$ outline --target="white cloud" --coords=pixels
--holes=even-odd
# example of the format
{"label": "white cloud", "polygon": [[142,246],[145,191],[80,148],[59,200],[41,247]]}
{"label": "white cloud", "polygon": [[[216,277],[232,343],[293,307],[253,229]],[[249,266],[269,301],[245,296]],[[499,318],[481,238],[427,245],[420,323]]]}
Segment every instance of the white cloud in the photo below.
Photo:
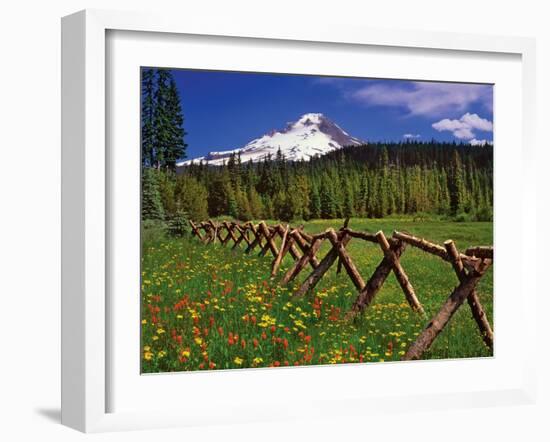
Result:
{"label": "white cloud", "polygon": [[421,135],[420,134],[416,134],[406,133],[407,134],[403,134],[403,138],[408,139],[417,139],[421,137]]}
{"label": "white cloud", "polygon": [[470,140],[469,139],[469,144],[473,146],[482,146],[488,144],[486,145],[491,145],[493,144],[492,141],[484,139],[479,140],[479,139],[474,138]]}
{"label": "white cloud", "polygon": [[461,121],[467,124],[473,129],[484,131],[493,131],[493,126],[492,122],[486,119],[482,118],[475,114],[466,113],[461,117]]}
{"label": "white cloud", "polygon": [[439,132],[446,131],[452,132],[455,137],[466,140],[475,139],[475,135],[474,130],[489,132],[492,132],[493,128],[492,122],[486,119],[480,117],[476,114],[465,113],[460,119],[450,119],[446,118],[432,124],[432,127]]}
{"label": "white cloud", "polygon": [[391,106],[405,107],[411,115],[420,115],[435,116],[450,112],[465,112],[472,103],[480,102],[490,109],[492,108],[492,87],[488,85],[483,85],[452,83],[418,82],[411,82],[407,84],[397,83],[379,83],[365,86],[350,93],[351,98],[368,105]]}

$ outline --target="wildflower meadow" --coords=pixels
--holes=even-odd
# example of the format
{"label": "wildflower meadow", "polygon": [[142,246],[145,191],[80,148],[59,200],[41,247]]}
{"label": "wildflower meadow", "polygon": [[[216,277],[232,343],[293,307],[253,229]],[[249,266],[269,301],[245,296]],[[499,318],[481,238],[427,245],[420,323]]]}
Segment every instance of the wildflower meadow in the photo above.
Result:
{"label": "wildflower meadow", "polygon": [[[206,245],[189,235],[175,237],[163,234],[150,235],[145,232],[142,244],[141,307],[141,361],[142,373],[274,367],[353,363],[375,363],[399,360],[458,282],[449,264],[413,248],[408,249],[402,258],[402,263],[426,312],[426,317],[413,312],[407,303],[395,277],[392,273],[375,300],[361,316],[350,317],[348,313],[358,292],[348,277],[331,269],[314,289],[303,297],[294,297],[293,293],[300,280],[283,288],[278,283],[278,278],[270,278],[272,257],[244,253],[243,248],[227,248],[218,243]],[[452,238],[460,249],[476,244],[492,244],[492,222],[461,223],[423,220],[419,222],[406,218],[389,218],[381,220],[351,219],[351,225],[358,230],[372,231],[400,229],[439,242]],[[424,356],[428,359],[490,357],[492,353],[484,344],[468,309],[462,308]],[[360,271],[371,274],[383,255],[375,244],[350,243],[349,252]],[[492,325],[493,319],[492,268],[478,287],[478,294]],[[339,227],[341,220],[308,221],[304,226],[305,232],[318,233],[329,227]],[[282,264],[283,269],[292,263],[286,260]]]}

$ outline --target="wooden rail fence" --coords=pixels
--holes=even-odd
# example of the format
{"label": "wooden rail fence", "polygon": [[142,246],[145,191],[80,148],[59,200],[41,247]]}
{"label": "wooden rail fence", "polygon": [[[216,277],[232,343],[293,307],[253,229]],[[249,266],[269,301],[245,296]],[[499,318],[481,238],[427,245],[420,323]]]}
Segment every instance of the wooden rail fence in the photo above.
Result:
{"label": "wooden rail fence", "polygon": [[[493,262],[493,247],[471,247],[461,254],[451,239],[442,246],[403,232],[394,231],[392,237],[386,237],[382,231],[373,234],[349,229],[347,219],[338,231],[330,228],[321,233],[312,235],[305,232],[301,226],[295,228],[281,224],[269,226],[264,222],[255,223],[217,222],[210,220],[198,223],[189,220],[193,235],[206,244],[218,241],[226,247],[232,240],[232,248],[244,247],[244,253],[250,253],[255,249],[259,249],[259,255],[263,256],[270,252],[273,256],[271,276],[276,277],[280,269],[283,258],[289,253],[294,262],[278,281],[280,285],[287,285],[309,266],[310,272],[292,296],[303,296],[314,288],[336,261],[338,274],[344,268],[357,290],[357,296],[348,317],[362,313],[371,303],[391,272],[393,272],[411,309],[422,316],[426,314],[406,273],[401,264],[400,259],[406,247],[411,246],[438,257],[449,263],[455,272],[458,283],[441,307],[403,356],[404,360],[420,359],[447,325],[456,311],[466,300],[484,343],[493,351],[493,332],[476,291],[476,286]],[[351,240],[360,240],[378,244],[383,256],[375,271],[365,283],[346,248]],[[317,256],[324,241],[330,242],[331,248],[320,260]]]}

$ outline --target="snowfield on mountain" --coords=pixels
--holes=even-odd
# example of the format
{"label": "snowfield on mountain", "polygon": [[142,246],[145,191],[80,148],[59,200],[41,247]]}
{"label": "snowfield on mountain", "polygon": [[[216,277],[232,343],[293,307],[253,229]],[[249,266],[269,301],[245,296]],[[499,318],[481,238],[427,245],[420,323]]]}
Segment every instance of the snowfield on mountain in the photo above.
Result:
{"label": "snowfield on mountain", "polygon": [[177,166],[183,166],[202,161],[211,165],[221,165],[228,160],[231,154],[239,154],[243,163],[251,160],[255,162],[262,161],[270,155],[274,158],[279,148],[287,161],[298,161],[303,160],[308,161],[313,157],[322,155],[341,148],[345,146],[365,144],[365,142],[350,135],[321,113],[309,113],[303,115],[295,122],[288,123],[285,129],[272,131],[259,138],[253,140],[241,148],[226,151],[212,152],[205,156],[184,161],[177,164]]}

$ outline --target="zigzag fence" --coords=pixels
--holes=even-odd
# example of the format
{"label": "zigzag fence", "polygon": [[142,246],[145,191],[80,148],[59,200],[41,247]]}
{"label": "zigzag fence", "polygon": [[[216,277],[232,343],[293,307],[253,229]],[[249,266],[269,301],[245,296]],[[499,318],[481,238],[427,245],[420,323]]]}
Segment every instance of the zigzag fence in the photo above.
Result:
{"label": "zigzag fence", "polygon": [[[452,240],[446,240],[442,246],[403,232],[394,231],[391,237],[386,237],[381,230],[375,234],[348,229],[348,219],[338,231],[330,228],[321,233],[313,235],[306,233],[302,227],[293,228],[288,225],[279,224],[271,226],[262,221],[257,224],[251,222],[241,223],[209,220],[195,224],[190,220],[192,234],[206,244],[218,242],[226,247],[232,242],[232,249],[242,247],[247,254],[258,248],[261,257],[270,252],[273,256],[271,277],[276,277],[279,272],[283,258],[289,254],[295,262],[278,281],[283,286],[294,280],[309,266],[311,270],[292,296],[300,297],[312,290],[330,268],[336,263],[339,274],[343,267],[357,290],[357,296],[348,317],[360,314],[370,305],[391,272],[394,273],[408,303],[415,313],[425,316],[424,310],[407,275],[399,261],[407,246],[412,246],[450,263],[459,283],[446,299],[440,309],[406,351],[403,360],[420,359],[447,325],[462,304],[467,301],[484,343],[493,351],[493,332],[476,291],[476,286],[493,262],[493,246],[472,247],[460,253]],[[365,282],[345,247],[353,240],[379,244],[383,257],[370,278]],[[317,256],[322,244],[328,241],[331,248],[320,260]]]}

